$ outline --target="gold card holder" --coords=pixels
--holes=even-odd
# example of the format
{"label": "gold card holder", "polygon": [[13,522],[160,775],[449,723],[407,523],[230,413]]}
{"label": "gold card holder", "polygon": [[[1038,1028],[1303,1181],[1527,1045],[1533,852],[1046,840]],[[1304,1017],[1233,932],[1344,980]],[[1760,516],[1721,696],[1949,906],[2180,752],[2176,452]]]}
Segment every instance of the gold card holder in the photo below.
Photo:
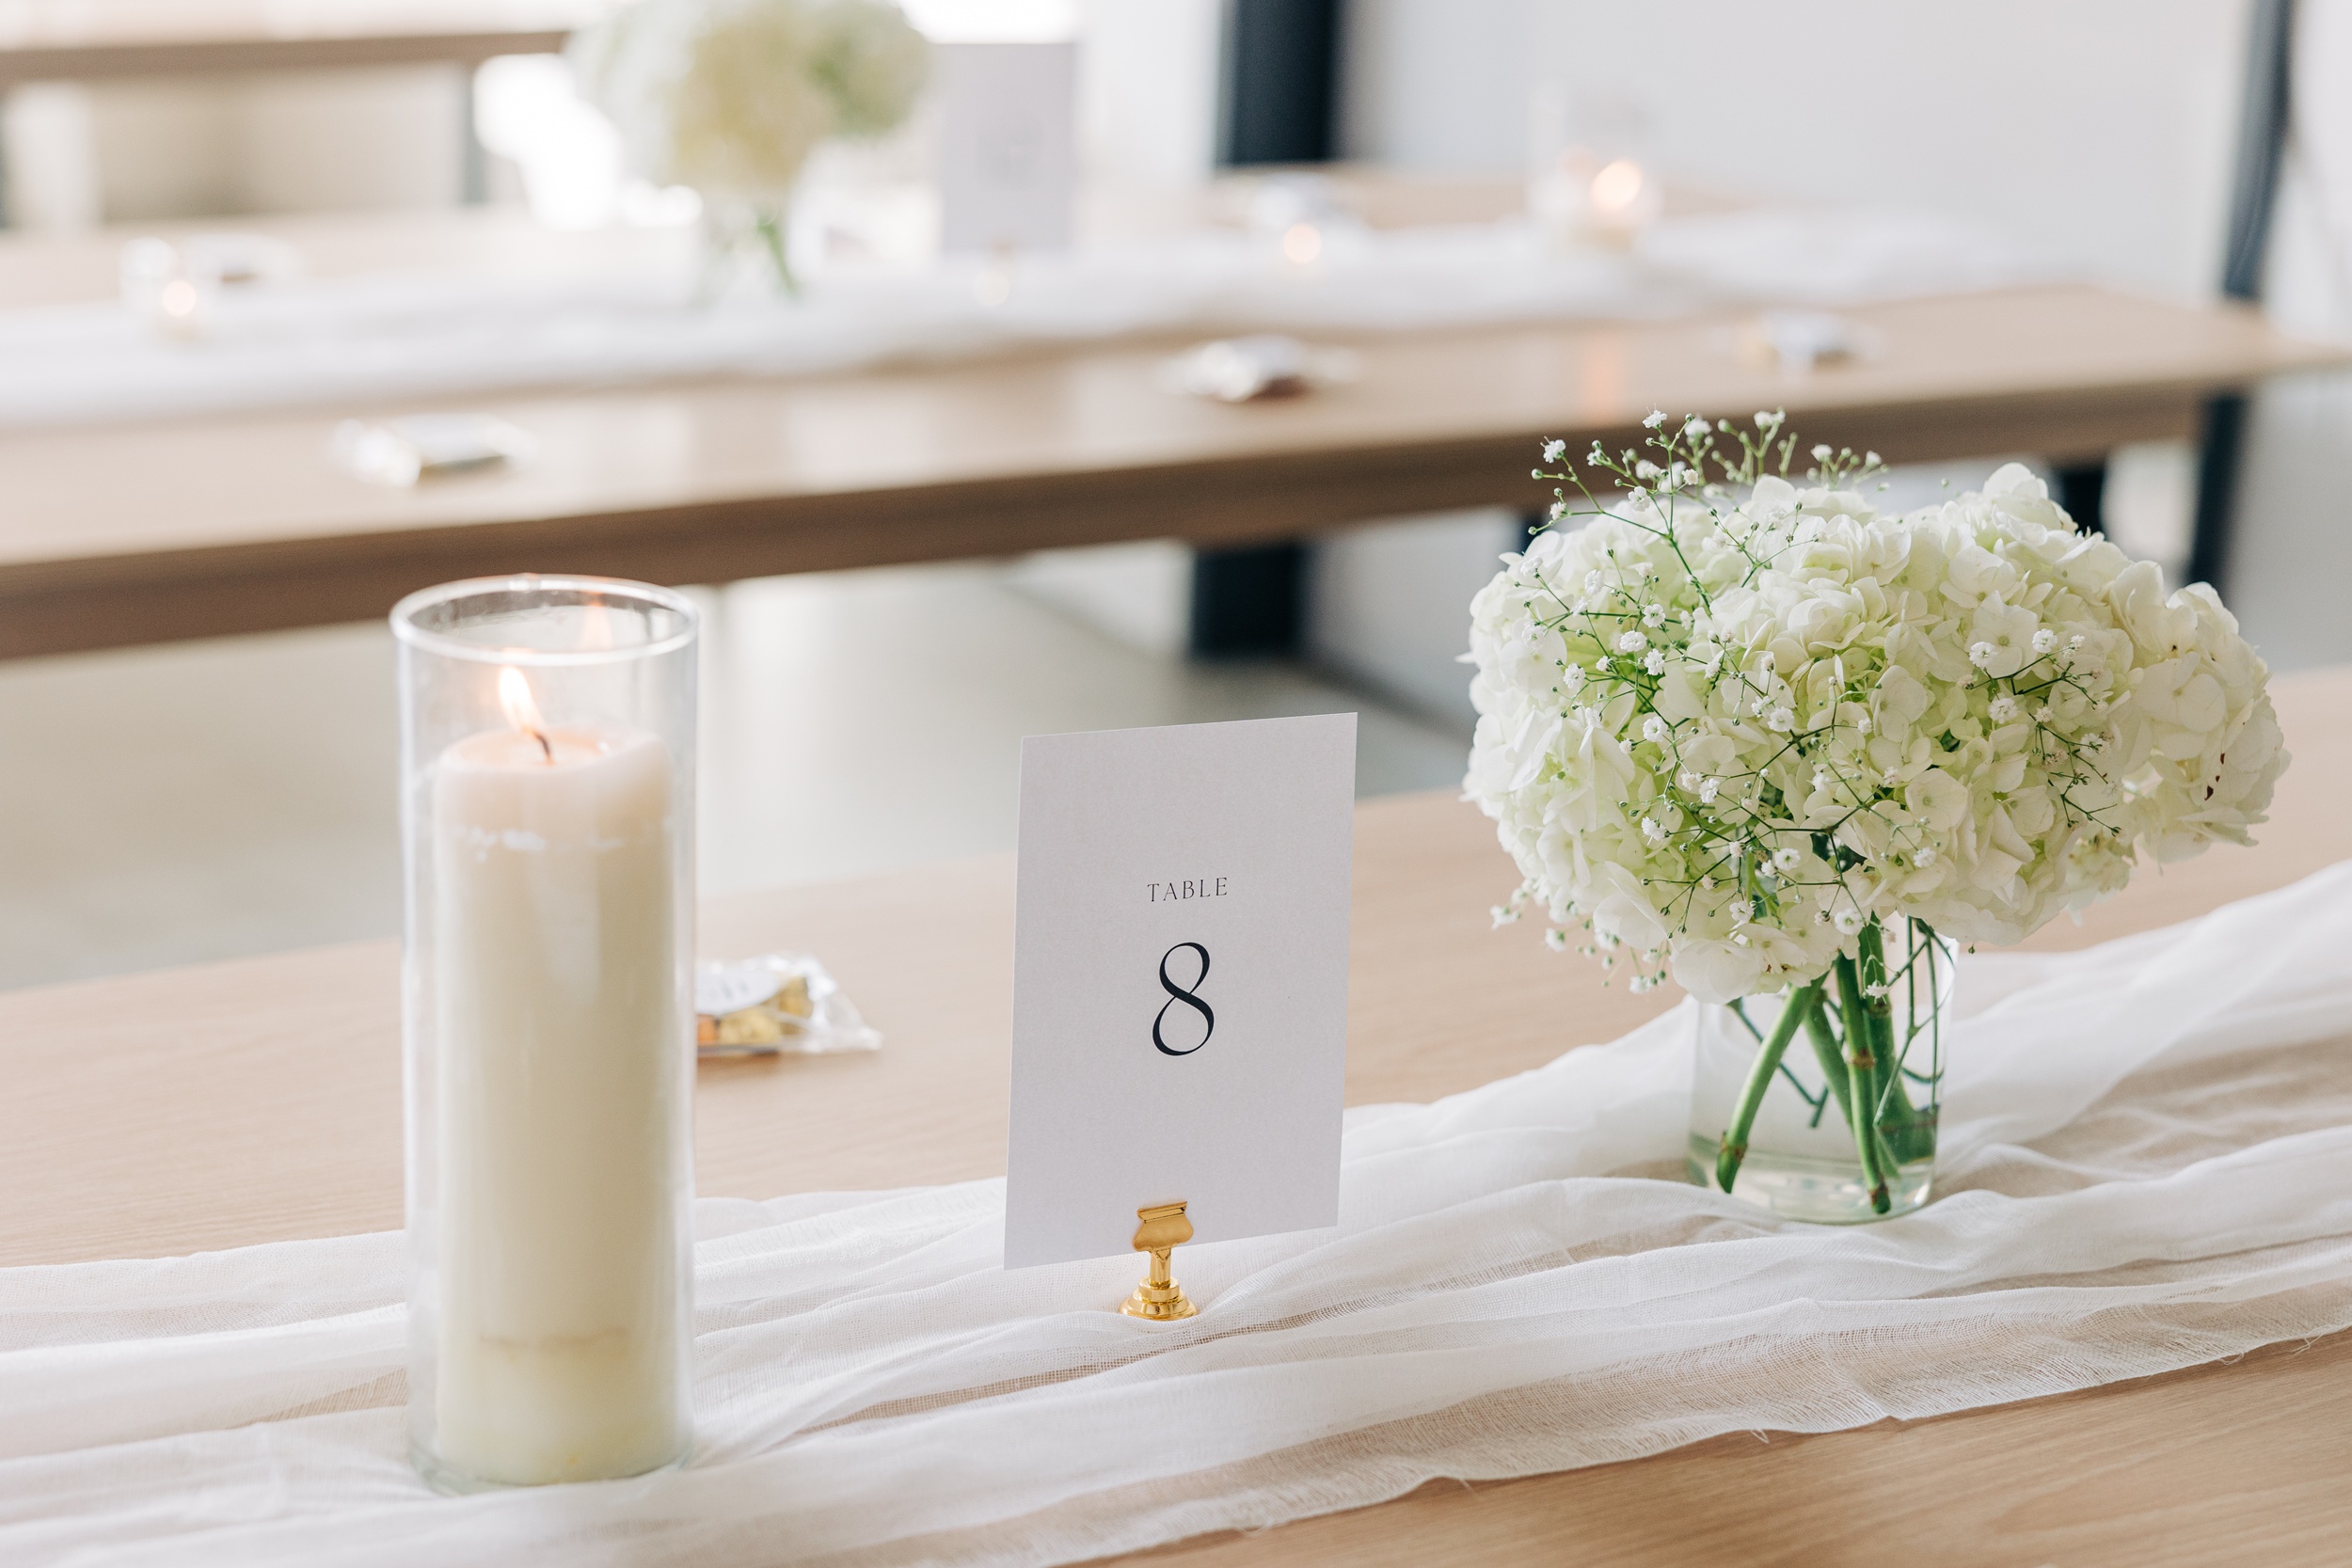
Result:
{"label": "gold card holder", "polygon": [[1120,1307],[1120,1313],[1152,1322],[1172,1322],[1196,1316],[1197,1308],[1171,1275],[1170,1250],[1193,1238],[1194,1229],[1185,1215],[1186,1201],[1138,1209],[1139,1225],[1132,1243],[1135,1250],[1151,1255],[1147,1277]]}

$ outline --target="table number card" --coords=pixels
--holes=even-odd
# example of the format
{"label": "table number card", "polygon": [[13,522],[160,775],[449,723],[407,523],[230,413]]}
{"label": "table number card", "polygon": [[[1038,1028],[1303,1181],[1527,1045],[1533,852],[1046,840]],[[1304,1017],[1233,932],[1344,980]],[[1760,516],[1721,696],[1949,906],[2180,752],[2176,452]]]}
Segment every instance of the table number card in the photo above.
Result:
{"label": "table number card", "polygon": [[1184,1200],[1200,1243],[1337,1224],[1357,719],[1339,715],[1030,737],[1023,749],[1006,1267],[1018,1268],[1129,1252],[1140,1208]]}
{"label": "table number card", "polygon": [[936,48],[937,93],[941,105],[939,173],[942,203],[942,249],[948,254],[989,251],[1002,246],[1029,252],[1065,249],[1071,242],[1076,188],[1075,110],[1076,44],[1057,42],[950,42]]}

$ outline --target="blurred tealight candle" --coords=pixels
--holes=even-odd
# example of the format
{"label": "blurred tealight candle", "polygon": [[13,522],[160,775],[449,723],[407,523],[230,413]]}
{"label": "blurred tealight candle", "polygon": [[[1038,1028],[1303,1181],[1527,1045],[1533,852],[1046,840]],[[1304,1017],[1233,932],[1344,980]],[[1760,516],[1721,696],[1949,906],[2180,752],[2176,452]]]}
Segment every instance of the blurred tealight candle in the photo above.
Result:
{"label": "blurred tealight candle", "polygon": [[1605,226],[1623,226],[1634,221],[1644,205],[1643,198],[1649,194],[1650,182],[1640,166],[1631,159],[1620,158],[1602,166],[1592,177],[1587,189],[1589,212],[1595,223]]}
{"label": "blurred tealight candle", "polygon": [[1017,249],[1009,244],[1000,244],[991,248],[988,259],[975,277],[973,284],[974,297],[984,307],[993,309],[1005,305],[1012,295],[1018,257]]}
{"label": "blurred tealight candle", "polygon": [[179,248],[160,238],[148,237],[132,241],[124,246],[119,264],[120,290],[124,304],[146,327],[167,338],[191,341],[203,336],[210,323],[214,292],[208,281],[188,266]]}
{"label": "blurred tealight candle", "polygon": [[1632,156],[1620,156],[1604,160],[1585,146],[1576,145],[1564,149],[1537,171],[1529,188],[1530,213],[1555,241],[1574,245],[1597,245],[1617,249],[1629,246],[1642,230],[1657,218],[1662,206],[1662,189],[1653,173]]}

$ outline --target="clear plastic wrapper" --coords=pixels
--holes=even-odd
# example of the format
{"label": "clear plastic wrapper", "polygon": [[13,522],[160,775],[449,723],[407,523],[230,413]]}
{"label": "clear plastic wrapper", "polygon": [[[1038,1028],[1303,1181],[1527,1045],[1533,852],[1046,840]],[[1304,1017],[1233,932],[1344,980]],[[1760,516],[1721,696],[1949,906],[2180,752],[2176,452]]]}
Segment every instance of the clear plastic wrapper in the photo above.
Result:
{"label": "clear plastic wrapper", "polygon": [[381,421],[345,420],[336,428],[332,447],[338,462],[362,482],[392,488],[405,488],[430,477],[485,469],[527,461],[535,453],[536,442],[522,429],[488,414],[435,413],[405,416]]}
{"label": "clear plastic wrapper", "polygon": [[818,959],[805,953],[771,953],[739,960],[701,963],[695,972],[698,1053],[704,1058],[783,1054],[814,1054],[877,1050],[882,1041],[880,1033],[867,1024]]}

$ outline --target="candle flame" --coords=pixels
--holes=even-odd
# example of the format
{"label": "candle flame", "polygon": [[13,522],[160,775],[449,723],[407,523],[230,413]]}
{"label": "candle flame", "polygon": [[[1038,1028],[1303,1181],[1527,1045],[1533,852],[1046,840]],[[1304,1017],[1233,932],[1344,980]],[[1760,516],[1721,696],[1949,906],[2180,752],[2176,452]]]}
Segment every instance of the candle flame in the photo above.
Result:
{"label": "candle flame", "polygon": [[1606,165],[1594,175],[1589,190],[1593,206],[1601,212],[1614,214],[1629,210],[1641,195],[1645,184],[1645,175],[1639,165],[1629,159],[1619,159]]}
{"label": "candle flame", "polygon": [[552,763],[552,748],[545,730],[545,724],[526,678],[518,668],[508,666],[501,669],[498,683],[499,701],[507,720],[515,729],[537,741],[547,761]]}

